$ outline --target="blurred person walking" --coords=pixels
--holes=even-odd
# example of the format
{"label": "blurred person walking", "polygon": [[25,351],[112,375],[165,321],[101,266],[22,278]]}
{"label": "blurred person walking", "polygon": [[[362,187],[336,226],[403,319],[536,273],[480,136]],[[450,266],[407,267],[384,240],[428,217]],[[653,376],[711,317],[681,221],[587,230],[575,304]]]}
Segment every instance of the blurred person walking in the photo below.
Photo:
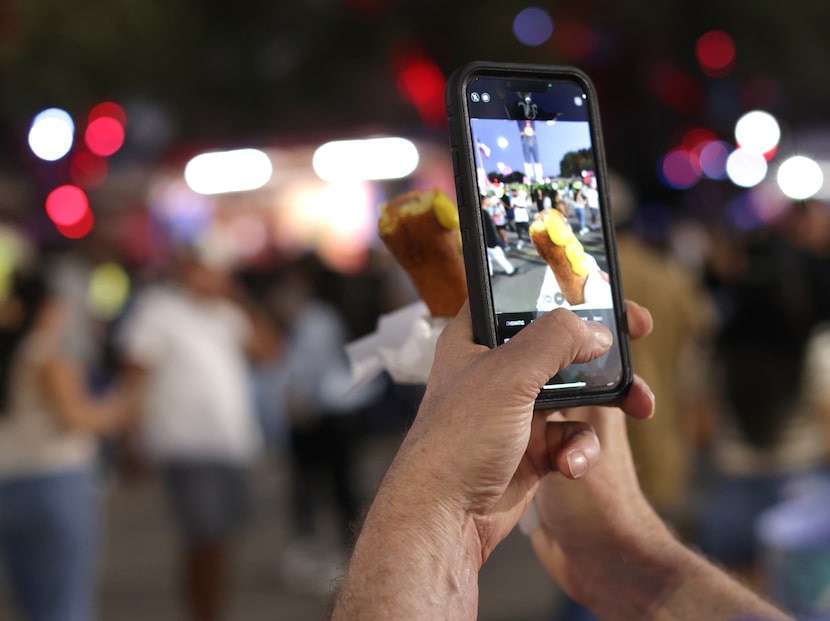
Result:
{"label": "blurred person walking", "polygon": [[126,428],[137,414],[140,405],[135,395],[119,387],[95,397],[88,391],[83,368],[65,350],[69,313],[61,297],[47,287],[47,279],[39,270],[31,269],[13,275],[10,291],[0,305],[0,547],[15,599],[24,618],[34,621],[89,621],[95,617],[95,595],[101,503],[97,468],[98,434],[113,434]]}
{"label": "blurred person walking", "polygon": [[488,257],[488,264],[490,275],[493,276],[493,262],[496,262],[508,277],[516,273],[517,269],[509,260],[506,256],[492,218],[483,201],[482,206],[482,223],[484,231]]}
{"label": "blurred person walking", "polygon": [[[357,446],[364,432],[362,415],[380,396],[376,382],[357,388],[352,386],[352,374],[345,355],[345,347],[349,336],[346,321],[339,307],[324,294],[322,281],[324,269],[314,256],[302,258],[285,268],[281,279],[270,296],[273,309],[287,333],[284,363],[279,379],[282,383],[286,415],[289,422],[288,443],[291,461],[291,541],[281,556],[280,569],[283,579],[295,587],[328,593],[340,572],[353,538],[352,528],[359,517],[364,498],[356,479]],[[334,526],[330,534],[325,526]],[[328,525],[326,516],[334,517]]]}
{"label": "blurred person walking", "polygon": [[506,211],[505,206],[501,199],[494,194],[488,196],[485,202],[487,206],[487,211],[491,216],[501,242],[500,244],[505,251],[510,249],[507,235],[506,224]]}
{"label": "blurred person walking", "polygon": [[131,314],[126,318],[118,339],[133,381],[144,390],[145,402],[140,441],[150,460],[160,466],[183,541],[181,589],[188,618],[198,621],[213,621],[223,618],[230,589],[233,539],[247,521],[250,509],[250,469],[261,453],[263,441],[254,404],[249,358],[268,361],[278,344],[270,323],[233,283],[229,273],[188,249],[176,255],[173,282],[151,286],[140,295]]}
{"label": "blurred person walking", "polygon": [[642,490],[659,514],[685,536],[690,533],[692,518],[693,472],[703,424],[699,408],[706,403],[708,380],[703,360],[715,326],[716,312],[699,275],[672,258],[668,251],[649,241],[650,237],[665,239],[665,230],[649,235],[641,234],[637,212],[638,198],[634,187],[618,174],[612,173],[609,177],[609,191],[612,202],[612,214],[617,233],[617,248],[624,290],[629,298],[649,308],[654,319],[654,329],[648,338],[632,343],[631,347],[634,369],[649,383],[658,404],[659,415],[641,425],[628,425],[628,435]]}
{"label": "blurred person walking", "polygon": [[[828,318],[821,302],[826,293],[819,284],[826,276],[807,269],[816,258],[799,234],[809,232],[810,238],[829,227],[817,227],[810,214],[796,211],[787,226],[766,227],[750,233],[741,246],[733,245],[729,260],[710,263],[710,285],[720,301],[722,317],[713,351],[713,420],[717,430],[712,443],[706,494],[698,529],[699,544],[705,553],[759,585],[759,547],[755,529],[760,514],[784,499],[804,481],[827,480],[830,444],[826,435],[828,400],[826,369],[830,367],[830,352],[819,328]],[[803,217],[811,217],[811,226],[802,229]],[[830,239],[825,237],[822,249],[827,249]]]}

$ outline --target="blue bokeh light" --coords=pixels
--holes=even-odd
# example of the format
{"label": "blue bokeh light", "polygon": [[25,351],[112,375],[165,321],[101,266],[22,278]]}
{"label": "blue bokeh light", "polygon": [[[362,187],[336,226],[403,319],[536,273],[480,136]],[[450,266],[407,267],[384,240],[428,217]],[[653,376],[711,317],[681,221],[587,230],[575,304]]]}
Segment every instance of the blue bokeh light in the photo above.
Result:
{"label": "blue bokeh light", "polygon": [[518,13],[514,19],[513,26],[513,32],[519,42],[527,46],[537,46],[543,44],[551,38],[554,28],[553,20],[548,12],[542,8],[533,6],[524,9]]}

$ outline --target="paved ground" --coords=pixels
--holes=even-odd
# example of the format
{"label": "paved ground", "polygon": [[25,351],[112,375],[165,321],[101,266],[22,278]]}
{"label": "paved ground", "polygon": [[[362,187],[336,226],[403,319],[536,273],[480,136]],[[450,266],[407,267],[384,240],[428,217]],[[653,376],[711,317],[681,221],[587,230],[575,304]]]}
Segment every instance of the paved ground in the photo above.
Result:
{"label": "paved ground", "polygon": [[[105,545],[100,592],[101,621],[179,621],[183,619],[176,597],[176,543],[166,513],[162,491],[155,478],[147,478],[128,487],[112,485],[107,496],[107,526],[103,536]],[[280,556],[287,544],[285,463],[276,458],[257,472],[257,510],[252,527],[242,541],[230,621],[301,621],[324,618],[329,598],[287,583],[278,570]],[[516,531],[492,557],[481,574],[480,619],[484,621],[551,621],[558,598],[556,588],[538,566],[524,537]],[[369,485],[384,468],[394,448],[393,440],[381,438],[363,452],[363,471]],[[6,584],[0,573],[0,620],[14,620]]]}

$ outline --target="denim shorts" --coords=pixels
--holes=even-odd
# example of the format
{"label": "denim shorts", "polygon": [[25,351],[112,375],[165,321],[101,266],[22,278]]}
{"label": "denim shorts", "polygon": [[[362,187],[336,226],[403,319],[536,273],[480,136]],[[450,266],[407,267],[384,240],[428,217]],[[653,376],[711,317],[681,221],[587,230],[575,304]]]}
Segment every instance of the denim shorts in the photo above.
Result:
{"label": "denim shorts", "polygon": [[174,462],[166,465],[164,469],[165,481],[177,522],[185,538],[192,541],[225,537],[240,529],[248,520],[251,510],[251,492],[250,471],[248,467],[230,463],[214,462]]}

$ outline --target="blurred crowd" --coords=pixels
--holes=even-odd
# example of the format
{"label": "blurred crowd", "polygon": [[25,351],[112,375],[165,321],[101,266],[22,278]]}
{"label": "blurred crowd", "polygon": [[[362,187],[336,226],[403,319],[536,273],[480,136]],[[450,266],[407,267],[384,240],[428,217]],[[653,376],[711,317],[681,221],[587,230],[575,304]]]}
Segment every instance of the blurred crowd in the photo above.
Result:
{"label": "blurred crowd", "polygon": [[[414,300],[413,287],[381,246],[370,248],[363,270],[341,275],[310,254],[262,268],[228,267],[199,245],[175,247],[161,269],[133,271],[133,288],[123,311],[105,323],[89,315],[85,297],[91,270],[103,257],[80,243],[58,253],[36,249],[21,257],[6,279],[0,310],[0,554],[22,619],[94,619],[97,578],[105,476],[119,484],[135,476],[158,477],[166,492],[167,506],[181,542],[180,568],[183,617],[207,621],[223,618],[232,582],[234,545],[251,520],[251,475],[277,453],[290,465],[290,542],[278,554],[282,578],[292,587],[327,589],[342,567],[363,509],[374,491],[359,467],[369,440],[379,435],[401,437],[417,408],[421,387],[395,385],[386,375],[354,388],[343,346],[374,329],[378,317]],[[629,431],[642,486],[650,500],[685,539],[787,607],[819,605],[816,594],[830,587],[830,575],[799,569],[798,561],[830,541],[830,518],[805,499],[830,498],[830,205],[815,201],[794,204],[779,220],[746,230],[685,218],[655,237],[631,187],[616,182],[612,188],[625,295],[651,309],[655,322],[653,335],[633,347],[635,370],[649,382],[657,398],[657,416],[646,422],[631,422]],[[576,608],[551,612],[551,618],[582,618]]]}

